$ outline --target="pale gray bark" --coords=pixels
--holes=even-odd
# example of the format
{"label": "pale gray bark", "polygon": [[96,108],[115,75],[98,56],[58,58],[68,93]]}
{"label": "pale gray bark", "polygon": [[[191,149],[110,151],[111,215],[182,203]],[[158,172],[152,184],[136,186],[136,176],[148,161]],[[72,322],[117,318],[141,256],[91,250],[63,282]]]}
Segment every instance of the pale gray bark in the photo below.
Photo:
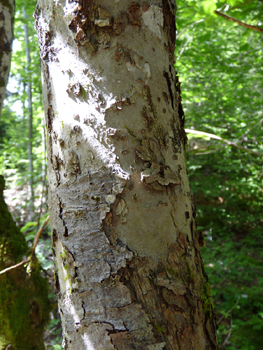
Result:
{"label": "pale gray bark", "polygon": [[[29,43],[29,38],[28,27],[26,23],[25,22],[24,26],[25,52],[26,50],[26,62],[27,80],[25,86],[26,86],[27,100],[27,106],[28,128],[28,160],[29,182],[29,192],[30,214],[31,218],[34,210],[34,203],[33,170],[33,117],[32,94],[32,87],[31,78],[29,74],[29,70],[31,65],[31,61]],[[27,16],[25,8],[23,6],[23,18],[27,21]]]}
{"label": "pale gray bark", "polygon": [[43,76],[43,95],[46,114],[48,158],[49,201],[54,253],[56,263],[58,297],[63,327],[65,349],[120,349],[188,349],[216,349],[215,328],[207,278],[203,270],[195,221],[195,210],[186,170],[184,151],[186,139],[183,127],[184,120],[180,99],[180,86],[174,70],[175,12],[174,2],[165,0],[131,2],[127,0],[88,0],[81,2],[39,0],[35,14],[38,33]]}
{"label": "pale gray bark", "polygon": [[6,91],[6,87],[8,80],[9,73],[11,60],[11,56],[13,36],[14,9],[14,0],[2,0],[0,3],[0,116]]}

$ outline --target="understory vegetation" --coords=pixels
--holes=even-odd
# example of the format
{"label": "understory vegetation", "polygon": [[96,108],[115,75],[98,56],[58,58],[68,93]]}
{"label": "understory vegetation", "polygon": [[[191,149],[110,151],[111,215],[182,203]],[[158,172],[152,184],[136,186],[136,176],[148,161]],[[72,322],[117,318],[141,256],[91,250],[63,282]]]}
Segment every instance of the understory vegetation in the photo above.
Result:
{"label": "understory vegetation", "polygon": [[[177,18],[177,30],[176,69],[180,75],[182,96],[188,134],[188,143],[187,158],[190,181],[195,197],[198,215],[197,220],[200,230],[205,231],[206,247],[202,249],[203,257],[210,283],[218,324],[218,337],[220,348],[227,349],[258,350],[262,348],[263,336],[263,271],[262,267],[263,255],[262,179],[263,175],[263,149],[262,145],[263,115],[262,111],[263,91],[262,33],[251,29],[217,15],[211,11],[219,9],[231,17],[256,27],[262,19],[263,3],[259,1],[236,1],[220,2],[206,1],[200,2],[199,6],[192,1],[180,1]],[[217,140],[218,135],[225,141]]]}
{"label": "understory vegetation", "polygon": [[[180,79],[188,143],[186,155],[191,186],[196,199],[198,229],[204,231],[206,244],[202,250],[204,263],[209,277],[218,326],[219,349],[261,350],[263,341],[263,222],[262,211],[263,147],[263,78],[262,46],[263,36],[263,0],[229,0],[225,2],[217,0],[177,0],[177,24],[176,69]],[[17,0],[16,5],[15,34],[11,71],[5,104],[0,120],[0,171],[6,179],[5,197],[16,223],[21,229],[29,246],[33,244],[35,233],[48,216],[47,199],[45,132],[42,120],[43,116],[40,65],[33,15],[35,4],[28,0]],[[61,349],[61,331],[54,293],[53,266],[50,238],[50,229],[46,227],[36,248],[36,254],[42,266],[43,276],[49,280],[50,286],[49,296],[52,304],[51,320],[45,336],[46,349]],[[32,94],[31,101],[28,91],[29,83]],[[33,114],[31,119],[30,112],[31,102]],[[33,155],[28,151],[31,146]],[[28,45],[25,38],[28,34]]]}

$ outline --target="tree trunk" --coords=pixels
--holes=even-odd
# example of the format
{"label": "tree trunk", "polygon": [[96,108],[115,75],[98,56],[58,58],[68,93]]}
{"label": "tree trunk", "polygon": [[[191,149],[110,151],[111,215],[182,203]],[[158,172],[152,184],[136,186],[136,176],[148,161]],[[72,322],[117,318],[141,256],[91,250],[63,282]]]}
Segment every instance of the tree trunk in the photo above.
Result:
{"label": "tree trunk", "polygon": [[4,100],[9,73],[11,60],[11,56],[13,36],[14,11],[14,0],[2,0],[0,3],[0,116],[3,105],[3,100]]}
{"label": "tree trunk", "polygon": [[39,0],[35,14],[43,73],[43,94],[46,117],[48,149],[49,204],[53,239],[53,250],[56,262],[58,298],[63,327],[65,349],[114,349],[183,350],[216,349],[215,322],[209,286],[200,255],[200,241],[196,230],[195,209],[187,175],[184,150],[186,141],[179,83],[174,68],[175,28],[175,2],[170,0],[142,1],[133,2],[125,0],[84,0],[79,2]]}
{"label": "tree trunk", "polygon": [[3,273],[4,270],[20,262],[28,252],[28,247],[24,235],[15,224],[4,200],[3,192],[5,187],[4,178],[0,175],[0,350],[44,350],[43,333],[46,325],[49,319],[50,305],[48,297],[48,283],[41,275],[38,262],[36,258],[31,261],[29,266],[21,266]]}
{"label": "tree trunk", "polygon": [[[34,183],[33,168],[33,118],[32,95],[32,87],[30,71],[31,66],[31,62],[29,42],[29,38],[28,27],[26,23],[24,25],[25,53],[26,51],[26,69],[27,75],[26,82],[27,104],[27,108],[26,110],[28,118],[28,161],[29,183],[29,207],[30,209],[29,218],[31,221],[34,211],[34,192],[33,181]],[[23,9],[23,17],[26,22],[27,16],[26,11],[24,6]]]}

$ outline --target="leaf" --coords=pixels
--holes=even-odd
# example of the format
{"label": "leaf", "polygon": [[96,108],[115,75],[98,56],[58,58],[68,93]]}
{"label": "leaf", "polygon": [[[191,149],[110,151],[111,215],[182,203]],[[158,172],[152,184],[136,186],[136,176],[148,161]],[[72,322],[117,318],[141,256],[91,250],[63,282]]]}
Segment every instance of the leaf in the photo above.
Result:
{"label": "leaf", "polygon": [[228,0],[227,2],[229,5],[234,7],[235,6],[236,6],[241,3],[245,1],[239,0]]}
{"label": "leaf", "polygon": [[206,1],[202,1],[201,8],[204,14],[209,15],[213,14],[217,7],[216,6],[216,5],[213,0],[204,0]]}
{"label": "leaf", "polygon": [[27,222],[26,225],[21,228],[21,230],[22,234],[24,232],[28,229],[32,227],[36,227],[37,226],[37,222]]}
{"label": "leaf", "polygon": [[216,20],[217,17],[216,16],[214,13],[214,11],[212,14],[206,17],[205,22],[206,26],[212,26]]}

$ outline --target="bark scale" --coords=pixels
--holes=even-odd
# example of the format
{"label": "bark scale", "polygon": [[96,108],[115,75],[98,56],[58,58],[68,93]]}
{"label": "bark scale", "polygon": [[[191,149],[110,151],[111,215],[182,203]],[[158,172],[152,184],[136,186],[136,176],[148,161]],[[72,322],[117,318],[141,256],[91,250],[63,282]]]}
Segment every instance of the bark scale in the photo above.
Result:
{"label": "bark scale", "polygon": [[15,4],[13,0],[2,0],[0,3],[0,116],[6,91],[6,87],[8,80],[9,72],[10,68],[12,47],[13,35],[14,11]]}
{"label": "bark scale", "polygon": [[35,14],[42,63],[43,91],[47,130],[49,202],[57,280],[58,298],[63,327],[65,349],[114,349],[183,350],[216,349],[215,322],[209,286],[200,255],[199,237],[196,230],[195,209],[186,171],[184,149],[186,141],[179,83],[174,67],[175,25],[175,2],[164,0],[131,2],[127,0],[85,0],[80,2],[39,0]]}

